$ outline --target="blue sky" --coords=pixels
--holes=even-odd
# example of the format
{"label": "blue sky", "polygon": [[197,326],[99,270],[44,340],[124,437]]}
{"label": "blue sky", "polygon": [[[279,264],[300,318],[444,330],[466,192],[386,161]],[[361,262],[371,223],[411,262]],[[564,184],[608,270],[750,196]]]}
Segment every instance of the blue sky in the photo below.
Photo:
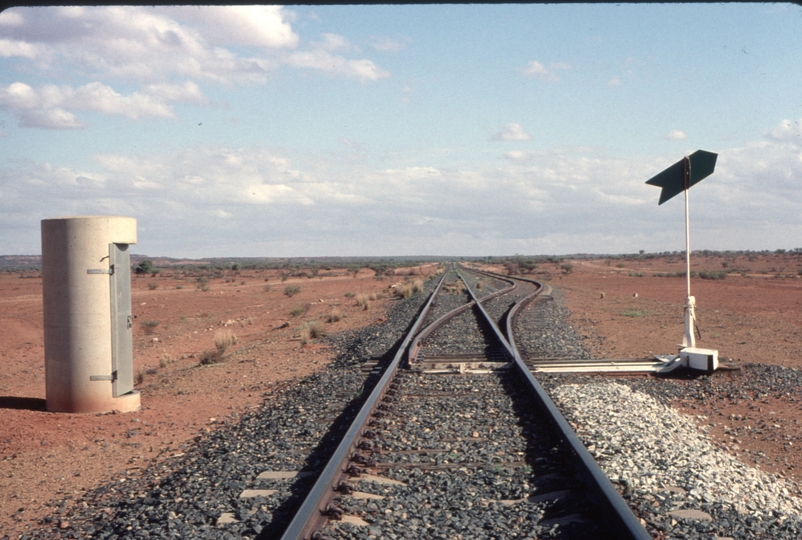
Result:
{"label": "blue sky", "polygon": [[13,8],[0,13],[0,254],[40,253],[40,219],[71,215],[123,215],[138,218],[139,240],[133,252],[169,256],[477,255],[653,252],[684,249],[684,206],[680,196],[658,208],[659,191],[644,181],[697,148],[719,153],[716,173],[691,190],[692,247],[701,250],[802,248],[802,8],[794,4],[607,4],[603,5],[473,5],[226,7]]}

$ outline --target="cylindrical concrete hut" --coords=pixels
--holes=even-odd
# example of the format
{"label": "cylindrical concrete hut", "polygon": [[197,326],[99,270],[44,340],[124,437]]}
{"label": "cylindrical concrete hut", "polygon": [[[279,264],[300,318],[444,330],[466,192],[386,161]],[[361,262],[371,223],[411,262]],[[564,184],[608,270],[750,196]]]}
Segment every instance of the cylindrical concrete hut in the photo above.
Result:
{"label": "cylindrical concrete hut", "polygon": [[136,219],[128,217],[106,216],[80,216],[41,220],[45,360],[46,366],[46,402],[48,411],[85,413],[139,410],[140,394],[133,390],[131,338],[130,264],[127,245],[136,243]]}

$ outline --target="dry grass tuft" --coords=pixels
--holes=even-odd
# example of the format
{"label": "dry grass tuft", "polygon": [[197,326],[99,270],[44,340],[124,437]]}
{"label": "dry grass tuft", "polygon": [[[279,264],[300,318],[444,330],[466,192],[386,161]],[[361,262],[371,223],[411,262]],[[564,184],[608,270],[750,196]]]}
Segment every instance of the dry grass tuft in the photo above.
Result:
{"label": "dry grass tuft", "polygon": [[301,345],[304,346],[310,341],[324,336],[325,334],[324,328],[320,321],[310,321],[300,327],[300,333]]}
{"label": "dry grass tuft", "polygon": [[284,291],[284,294],[289,297],[291,297],[296,294],[300,293],[301,288],[297,285],[292,285],[294,286],[287,286]]}
{"label": "dry grass tuft", "polygon": [[214,338],[215,348],[219,351],[221,355],[231,346],[237,343],[237,338],[231,330],[218,330],[215,334]]}
{"label": "dry grass tuft", "polygon": [[327,314],[326,319],[327,323],[332,323],[340,321],[344,317],[344,313],[339,308],[335,307]]}
{"label": "dry grass tuft", "polygon": [[208,349],[202,353],[199,360],[199,365],[210,365],[219,363],[223,361],[223,356],[222,352],[217,349]]}
{"label": "dry grass tuft", "polygon": [[362,309],[367,310],[369,309],[370,301],[368,295],[362,293],[356,294],[356,305]]}
{"label": "dry grass tuft", "polygon": [[146,335],[152,335],[155,329],[160,323],[156,320],[143,321],[142,326]]}
{"label": "dry grass tuft", "polygon": [[412,286],[408,283],[402,283],[397,285],[394,290],[394,294],[399,298],[409,298],[412,294]]}

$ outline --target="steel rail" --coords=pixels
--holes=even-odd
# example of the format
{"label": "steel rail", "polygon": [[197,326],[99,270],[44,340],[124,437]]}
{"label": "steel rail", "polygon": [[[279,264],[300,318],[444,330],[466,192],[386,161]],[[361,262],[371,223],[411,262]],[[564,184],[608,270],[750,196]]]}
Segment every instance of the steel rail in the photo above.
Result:
{"label": "steel rail", "polygon": [[585,447],[545,390],[536,379],[521,357],[514,340],[514,318],[520,309],[538,296],[551,294],[551,286],[523,278],[515,278],[541,285],[535,292],[519,300],[507,314],[506,324],[508,339],[503,342],[511,352],[517,370],[527,383],[536,399],[547,412],[553,425],[568,444],[574,462],[580,473],[580,478],[588,488],[592,499],[602,508],[604,518],[618,539],[651,540],[653,539],[612,484],[607,476]]}
{"label": "steel rail", "polygon": [[313,532],[323,527],[328,519],[323,514],[321,506],[332,493],[341,480],[346,477],[344,465],[353,451],[368,418],[376,409],[390,382],[394,377],[411,339],[418,331],[442,286],[449,271],[448,267],[409,332],[400,345],[394,358],[387,368],[357,415],[324,469],[282,536],[281,540],[298,540],[310,538]]}
{"label": "steel rail", "polygon": [[[412,342],[410,347],[407,361],[408,365],[412,365],[422,347],[421,342],[425,340],[433,331],[458,315],[474,306],[476,302],[475,296],[474,300],[446,313],[428,325],[416,335]],[[502,278],[499,280],[508,282],[511,286],[494,292],[482,297],[479,301],[483,302],[509,292],[518,286],[512,279]],[[469,287],[462,277],[457,274],[466,286],[467,289]]]}

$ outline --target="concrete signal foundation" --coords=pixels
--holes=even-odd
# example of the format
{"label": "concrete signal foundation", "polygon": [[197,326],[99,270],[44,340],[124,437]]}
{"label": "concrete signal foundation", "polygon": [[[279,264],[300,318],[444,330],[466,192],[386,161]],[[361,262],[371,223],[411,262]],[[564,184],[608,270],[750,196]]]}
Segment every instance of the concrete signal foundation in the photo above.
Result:
{"label": "concrete signal foundation", "polygon": [[136,243],[136,222],[134,218],[110,216],[82,216],[42,220],[41,224],[45,359],[46,367],[46,405],[50,412],[94,413],[114,411],[127,412],[140,409],[140,394],[133,389],[130,282],[130,265],[127,245]]}

